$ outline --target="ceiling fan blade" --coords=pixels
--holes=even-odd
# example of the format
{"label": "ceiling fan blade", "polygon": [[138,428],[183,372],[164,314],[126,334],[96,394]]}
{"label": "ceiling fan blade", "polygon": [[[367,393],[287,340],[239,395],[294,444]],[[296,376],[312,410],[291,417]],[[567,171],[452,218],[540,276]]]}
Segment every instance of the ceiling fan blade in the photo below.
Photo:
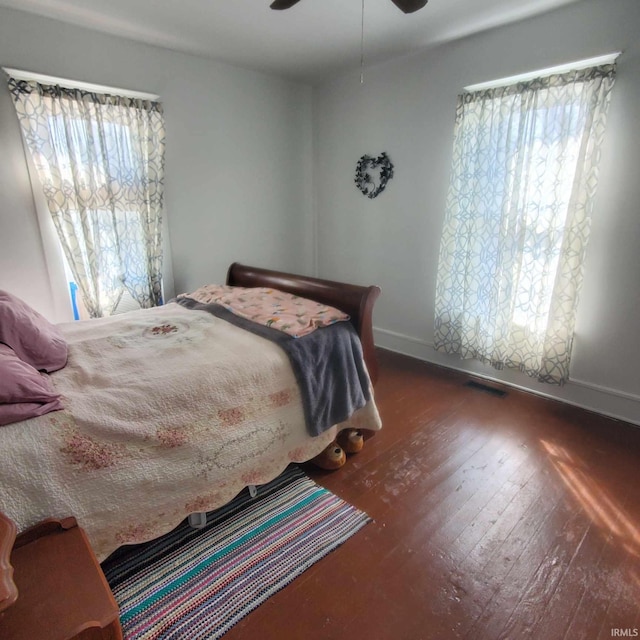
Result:
{"label": "ceiling fan blade", "polygon": [[395,5],[405,13],[412,13],[422,8],[427,4],[428,0],[391,0]]}
{"label": "ceiling fan blade", "polygon": [[293,6],[299,2],[299,0],[274,0],[270,6],[271,9],[278,10],[282,10],[287,9]]}

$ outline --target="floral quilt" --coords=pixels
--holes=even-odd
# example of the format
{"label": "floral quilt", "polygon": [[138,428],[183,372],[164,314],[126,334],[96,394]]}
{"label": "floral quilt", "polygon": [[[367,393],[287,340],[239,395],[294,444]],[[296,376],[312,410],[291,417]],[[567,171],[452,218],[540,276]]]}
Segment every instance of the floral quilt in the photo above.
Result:
{"label": "floral quilt", "polygon": [[269,482],[291,462],[304,462],[321,452],[342,428],[353,427],[376,430],[382,426],[373,399],[342,423],[313,438],[307,432],[298,385],[286,355],[276,344],[204,312],[173,304],[102,319],[59,325],[69,346],[68,366],[50,375],[65,409],[0,428],[0,509],[16,522],[20,531],[46,517],[76,516],[101,561],[121,544],[144,542],[167,532],[191,512],[212,510],[231,500],[244,486]]}
{"label": "floral quilt", "polygon": [[255,287],[249,288],[221,285],[206,285],[189,294],[180,294],[178,298],[187,297],[203,304],[217,303],[235,314],[252,321],[284,332],[295,337],[302,337],[321,327],[325,327],[340,321],[349,320],[349,316],[336,308],[271,288]]}

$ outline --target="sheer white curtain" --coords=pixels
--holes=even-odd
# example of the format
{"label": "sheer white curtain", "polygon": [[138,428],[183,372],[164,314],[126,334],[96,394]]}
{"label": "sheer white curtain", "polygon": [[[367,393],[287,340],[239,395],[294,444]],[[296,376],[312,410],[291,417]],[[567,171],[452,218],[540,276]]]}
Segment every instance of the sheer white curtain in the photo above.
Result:
{"label": "sheer white curtain", "polygon": [[9,83],[26,145],[29,150],[68,264],[90,315],[96,317],[112,314],[125,290],[144,308],[162,303],[162,218],[164,183],[164,121],[161,103],[111,95],[10,78]]}
{"label": "sheer white curtain", "polygon": [[608,106],[615,76],[615,65],[607,65],[474,93],[464,93],[458,99],[454,137],[453,164],[440,251],[436,293],[435,344],[437,350],[483,361],[497,368],[514,367],[545,382],[562,384],[568,379],[578,294],[582,278],[583,260],[588,240],[593,196],[597,181],[597,169]]}

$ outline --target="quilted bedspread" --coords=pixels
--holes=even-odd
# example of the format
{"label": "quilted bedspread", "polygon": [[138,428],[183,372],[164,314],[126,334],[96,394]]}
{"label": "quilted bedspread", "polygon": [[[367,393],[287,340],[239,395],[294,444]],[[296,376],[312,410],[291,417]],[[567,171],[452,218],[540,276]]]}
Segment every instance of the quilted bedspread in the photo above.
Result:
{"label": "quilted bedspread", "polygon": [[69,347],[68,366],[50,375],[65,409],[0,428],[0,507],[22,530],[44,518],[74,516],[85,530],[100,561],[122,544],[146,541],[167,532],[191,512],[212,510],[231,500],[245,485],[265,483],[278,475],[290,462],[304,462],[321,452],[341,428],[352,427],[377,430],[381,425],[373,399],[346,421],[313,438],[307,432],[299,388],[287,357],[278,345],[202,311],[188,310],[173,302],[165,306],[92,321],[60,325]]}

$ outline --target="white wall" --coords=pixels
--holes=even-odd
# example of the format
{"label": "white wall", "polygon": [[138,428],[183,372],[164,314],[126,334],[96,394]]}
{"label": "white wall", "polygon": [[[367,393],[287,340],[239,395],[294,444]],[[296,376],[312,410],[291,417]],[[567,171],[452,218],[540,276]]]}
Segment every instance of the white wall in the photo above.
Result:
{"label": "white wall", "polygon": [[[310,273],[314,265],[311,194],[311,88],[274,77],[98,33],[14,10],[0,8],[0,65],[48,75],[159,94],[164,105],[167,132],[165,206],[168,249],[165,265],[165,293],[170,296],[208,282],[223,281],[229,263],[238,260],[261,266]],[[63,320],[51,294],[53,288],[46,265],[17,119],[5,81],[0,85],[0,288],[14,291],[52,320]]]}
{"label": "white wall", "polygon": [[[452,43],[366,70],[363,87],[356,72],[334,79],[314,89],[314,167],[319,274],[324,277],[379,285],[383,288],[374,315],[377,343],[427,360],[472,371],[640,423],[640,87],[640,2],[636,0],[585,0],[549,14]],[[432,347],[435,285],[439,244],[450,166],[456,97],[464,86],[607,53],[623,49],[613,95],[577,325],[571,376],[576,381],[561,388],[538,383],[521,374],[499,372],[481,364],[436,354]],[[386,150],[395,166],[395,176],[378,199],[370,200],[361,195],[353,183],[356,162],[362,154],[376,155]]]}

